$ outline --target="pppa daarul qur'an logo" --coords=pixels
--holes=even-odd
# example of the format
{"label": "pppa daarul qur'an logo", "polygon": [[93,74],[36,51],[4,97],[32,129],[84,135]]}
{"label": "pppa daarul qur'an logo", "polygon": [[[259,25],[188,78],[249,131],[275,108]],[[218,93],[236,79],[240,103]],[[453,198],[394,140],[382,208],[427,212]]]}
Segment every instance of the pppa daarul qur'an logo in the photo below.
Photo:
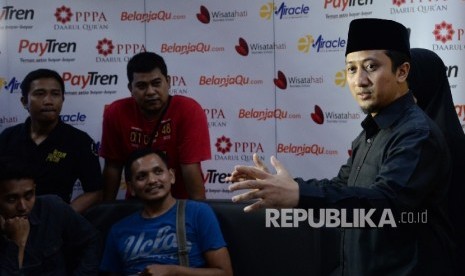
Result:
{"label": "pppa daarul qur'an logo", "polygon": [[465,126],[465,104],[457,104],[456,106],[455,104],[455,109],[459,118],[459,119],[463,126],[464,124]]}
{"label": "pppa daarul qur'an logo", "polygon": [[142,52],[146,52],[146,48],[144,44],[138,43],[118,43],[110,39],[105,37],[105,38],[98,40],[95,47],[97,51],[98,55],[96,57],[96,62],[101,62],[105,63],[112,62],[128,62],[133,55]]}
{"label": "pppa daarul qur'an logo", "polygon": [[464,131],[465,131],[465,104],[457,104],[459,105],[455,105],[455,108],[461,124]]}
{"label": "pppa daarul qur'an logo", "polygon": [[447,12],[448,8],[448,0],[393,0],[391,9],[389,7],[389,11],[391,15],[405,14],[412,14],[416,13],[423,14],[442,13]]}
{"label": "pppa daarul qur'an logo", "polygon": [[98,40],[98,43],[96,47],[98,54],[102,55],[105,57],[113,53],[113,50],[115,47],[110,39],[105,38],[101,40]]}
{"label": "pppa daarul qur'an logo", "polygon": [[70,8],[63,5],[63,6],[56,8],[55,14],[54,15],[57,21],[63,24],[70,22],[73,15],[73,14]]}
{"label": "pppa daarul qur'an logo", "polygon": [[308,53],[311,47],[314,42],[314,39],[312,35],[306,35],[306,36],[299,38],[297,45],[298,51],[305,53]]}
{"label": "pppa daarul qur'an logo", "polygon": [[[94,30],[105,30],[109,29],[109,25],[105,24],[107,20],[104,12],[100,11],[92,10],[73,10],[69,7],[63,5],[56,8],[54,15],[58,23],[61,23],[61,25],[54,25],[54,29],[59,30],[85,30],[89,31]],[[68,25],[72,22],[77,23],[77,24]]]}
{"label": "pppa daarul qur'an logo", "polygon": [[455,31],[452,26],[452,24],[450,24],[444,21],[443,21],[439,24],[435,24],[435,27],[433,32],[436,41],[441,41],[444,45],[447,41],[451,41],[455,32]]}
{"label": "pppa daarul qur'an logo", "polygon": [[393,5],[400,7],[402,5],[406,3],[406,0],[393,0]]}
{"label": "pppa daarul qur'an logo", "polygon": [[253,154],[255,153],[259,154],[264,152],[263,146],[260,142],[254,141],[233,141],[228,137],[223,135],[217,139],[215,145],[218,154],[214,154],[214,160],[223,161],[235,161],[242,160],[247,162],[253,160]]}
{"label": "pppa daarul qur'an logo", "polygon": [[232,144],[230,138],[226,137],[224,135],[220,137],[218,137],[216,142],[215,145],[217,149],[217,152],[219,152],[223,154],[229,153],[232,146]]}
{"label": "pppa daarul qur'an logo", "polygon": [[[410,4],[411,4],[415,3],[420,4],[424,1],[422,0],[393,0],[392,3],[394,5],[398,7],[402,6],[403,5],[408,3],[406,2],[410,2]],[[439,2],[439,0],[429,0],[427,1],[431,4],[434,4],[431,2]],[[431,6],[431,5],[427,8],[430,9],[434,9],[434,6]],[[448,0],[443,0],[440,2],[445,2]],[[421,8],[421,10],[424,10],[426,8]],[[433,10],[429,10],[431,11]]]}

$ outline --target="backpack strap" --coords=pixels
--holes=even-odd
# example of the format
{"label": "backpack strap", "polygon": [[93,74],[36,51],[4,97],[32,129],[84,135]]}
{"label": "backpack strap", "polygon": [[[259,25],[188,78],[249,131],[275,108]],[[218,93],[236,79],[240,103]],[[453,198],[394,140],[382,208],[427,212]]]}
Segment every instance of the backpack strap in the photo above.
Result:
{"label": "backpack strap", "polygon": [[182,266],[189,267],[189,261],[187,247],[186,233],[185,220],[185,210],[186,200],[177,200],[176,226],[176,231],[178,247],[178,255],[181,267]]}

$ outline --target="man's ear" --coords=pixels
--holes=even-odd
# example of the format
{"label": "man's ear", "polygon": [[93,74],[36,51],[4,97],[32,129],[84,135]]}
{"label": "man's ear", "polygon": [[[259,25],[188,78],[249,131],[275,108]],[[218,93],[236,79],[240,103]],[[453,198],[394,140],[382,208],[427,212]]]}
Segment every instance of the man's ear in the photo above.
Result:
{"label": "man's ear", "polygon": [[174,184],[175,182],[175,170],[173,169],[169,169],[169,173],[171,174],[171,184]]}
{"label": "man's ear", "polygon": [[28,104],[27,100],[28,99],[22,96],[20,99],[21,103],[26,110],[28,109],[27,106],[27,102]]}
{"label": "man's ear", "polygon": [[171,79],[170,75],[167,75],[166,78],[168,85],[168,89],[172,88],[171,87]]}
{"label": "man's ear", "polygon": [[132,86],[130,82],[127,84],[127,87],[131,94],[132,96]]}
{"label": "man's ear", "polygon": [[0,230],[3,230],[5,226],[5,220],[1,214],[0,216]]}
{"label": "man's ear", "polygon": [[132,182],[130,181],[126,181],[126,187],[132,197],[135,197],[136,196],[134,190],[130,187],[132,186]]}
{"label": "man's ear", "polygon": [[410,63],[406,62],[403,63],[403,64],[398,67],[397,72],[397,78],[398,82],[406,82],[407,80],[408,75],[410,70]]}

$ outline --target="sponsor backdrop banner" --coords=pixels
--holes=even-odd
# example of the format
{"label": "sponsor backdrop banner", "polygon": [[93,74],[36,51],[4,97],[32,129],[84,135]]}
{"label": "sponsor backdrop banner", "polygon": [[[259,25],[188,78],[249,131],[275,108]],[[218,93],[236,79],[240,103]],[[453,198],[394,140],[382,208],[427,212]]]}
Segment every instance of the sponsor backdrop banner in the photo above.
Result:
{"label": "sponsor backdrop banner", "polygon": [[131,56],[142,51],[155,51],[166,59],[171,77],[171,94],[192,97],[203,106],[209,124],[212,159],[202,164],[208,198],[231,198],[225,179],[236,164],[251,164],[252,154],[256,152],[268,164],[271,155],[276,155],[290,171],[293,176],[307,178],[329,178],[335,176],[339,168],[348,159],[351,141],[360,131],[360,123],[364,116],[351,96],[345,80],[344,57],[349,22],[354,18],[375,17],[399,21],[411,29],[411,46],[431,49],[442,57],[446,65],[458,116],[461,122],[465,121],[464,69],[465,63],[465,0],[375,0],[259,1],[255,0],[219,1],[104,0],[100,1],[82,0],[0,1],[0,130],[24,121],[28,114],[20,103],[20,82],[29,71],[39,68],[50,68],[58,71],[65,81],[66,89],[62,120],[87,132],[98,143],[101,137],[103,107],[115,100],[129,95],[125,66]]}

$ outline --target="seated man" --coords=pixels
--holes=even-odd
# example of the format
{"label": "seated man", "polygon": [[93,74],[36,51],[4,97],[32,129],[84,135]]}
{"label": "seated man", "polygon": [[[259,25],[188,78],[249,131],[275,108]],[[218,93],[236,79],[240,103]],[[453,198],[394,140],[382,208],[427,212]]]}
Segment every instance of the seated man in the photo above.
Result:
{"label": "seated man", "polygon": [[125,167],[125,178],[130,186],[132,195],[138,197],[143,203],[143,209],[116,223],[112,228],[108,236],[100,271],[115,275],[233,275],[228,251],[215,215],[209,206],[203,202],[186,201],[185,222],[186,242],[190,267],[180,265],[180,259],[178,255],[178,244],[176,223],[177,201],[171,194],[171,186],[175,183],[174,171],[168,168],[166,155],[162,152],[147,148],[134,151],[130,156]]}
{"label": "seated man", "polygon": [[35,196],[35,175],[31,167],[25,161],[12,157],[0,157],[0,275],[97,275],[100,252],[100,240],[97,232],[88,221],[78,214],[67,204],[55,195]]}
{"label": "seated man", "polygon": [[[37,195],[53,194],[61,197],[65,202],[70,203],[73,209],[81,213],[101,200],[102,190],[102,173],[95,144],[88,134],[76,128],[61,121],[60,114],[64,100],[65,85],[63,80],[57,72],[47,69],[38,69],[27,74],[21,84],[22,95],[21,102],[30,115],[25,122],[5,129],[0,135],[0,155],[18,156],[31,161],[40,172],[36,179],[36,191]],[[85,192],[71,201],[74,184],[79,179]]]}
{"label": "seated man", "polygon": [[168,69],[164,58],[153,52],[140,52],[132,57],[127,65],[128,88],[131,96],[115,101],[105,108],[103,116],[103,122],[100,154],[105,160],[103,171],[104,184],[103,197],[105,201],[114,200],[117,196],[121,181],[121,177],[124,165],[130,153],[139,148],[150,147],[164,151],[169,157],[169,167],[175,170],[176,183],[171,187],[171,194],[176,198],[201,200],[206,198],[202,168],[201,163],[211,158],[210,140],[206,114],[200,104],[192,98],[179,95],[170,96],[169,92],[171,87],[171,78],[168,74]]}

